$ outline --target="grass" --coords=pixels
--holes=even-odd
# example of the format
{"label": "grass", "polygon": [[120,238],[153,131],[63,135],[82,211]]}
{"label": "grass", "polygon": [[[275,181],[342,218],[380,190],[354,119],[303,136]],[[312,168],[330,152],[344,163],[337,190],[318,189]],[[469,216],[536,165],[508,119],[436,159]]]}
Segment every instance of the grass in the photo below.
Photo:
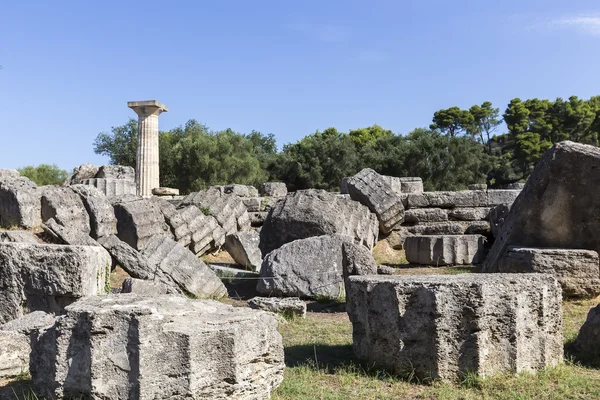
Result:
{"label": "grass", "polygon": [[[306,319],[297,319],[279,327],[283,337],[287,367],[283,383],[273,394],[273,400],[301,399],[305,400],[380,399],[515,399],[589,399],[600,398],[600,370],[585,367],[579,364],[575,355],[567,353],[568,360],[564,364],[539,372],[535,375],[523,373],[518,375],[500,374],[485,379],[473,374],[465,374],[458,383],[419,382],[408,372],[406,376],[394,377],[384,371],[362,364],[354,358],[352,348],[352,327],[345,313],[309,313]],[[589,310],[599,299],[564,303],[564,336],[567,347],[573,341]]]}

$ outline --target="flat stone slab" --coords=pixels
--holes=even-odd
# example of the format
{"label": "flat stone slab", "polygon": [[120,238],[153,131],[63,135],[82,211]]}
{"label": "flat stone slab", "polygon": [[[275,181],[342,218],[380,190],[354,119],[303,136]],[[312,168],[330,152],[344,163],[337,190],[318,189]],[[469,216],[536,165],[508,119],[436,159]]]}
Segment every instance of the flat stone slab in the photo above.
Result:
{"label": "flat stone slab", "polygon": [[600,292],[600,264],[598,252],[589,250],[567,249],[537,248],[531,248],[510,246],[498,262],[498,272],[505,273],[547,273],[555,275],[562,287],[564,297],[581,298],[597,296]]}
{"label": "flat stone slab", "polygon": [[306,317],[307,307],[306,303],[300,299],[294,297],[288,298],[266,297],[254,297],[248,301],[248,307],[255,309],[260,309],[266,311],[283,314],[286,316],[292,316],[304,318]]}
{"label": "flat stone slab", "polygon": [[260,272],[262,261],[262,255],[259,247],[260,237],[259,233],[255,231],[248,231],[244,232],[239,232],[226,237],[224,248],[237,263],[246,269],[258,272]]}
{"label": "flat stone slab", "polygon": [[348,281],[347,310],[353,325],[353,347],[357,356],[371,364],[387,368],[400,375],[411,372],[421,379],[427,378],[456,381],[469,372],[485,377],[497,373],[511,373],[530,372],[556,365],[562,361],[563,352],[561,288],[554,276],[546,274],[463,274],[457,275],[389,276],[351,276]]}
{"label": "flat stone slab", "polygon": [[65,315],[59,317],[54,325],[42,334],[34,352],[31,373],[38,395],[56,398],[137,399],[268,399],[271,392],[283,381],[284,359],[282,339],[277,330],[278,323],[274,315],[266,312],[231,306],[213,301],[195,301],[179,296],[163,296],[146,297],[133,294],[121,294],[107,297],[94,297],[80,301],[66,308]]}
{"label": "flat stone slab", "polygon": [[407,260],[413,264],[429,265],[433,266],[478,264],[483,261],[484,237],[480,235],[417,235],[405,238],[404,246]]}
{"label": "flat stone slab", "polygon": [[7,177],[0,179],[0,227],[7,228],[11,228],[18,227],[26,229],[30,229],[40,226],[41,222],[41,199],[42,191],[32,181],[25,177]]}

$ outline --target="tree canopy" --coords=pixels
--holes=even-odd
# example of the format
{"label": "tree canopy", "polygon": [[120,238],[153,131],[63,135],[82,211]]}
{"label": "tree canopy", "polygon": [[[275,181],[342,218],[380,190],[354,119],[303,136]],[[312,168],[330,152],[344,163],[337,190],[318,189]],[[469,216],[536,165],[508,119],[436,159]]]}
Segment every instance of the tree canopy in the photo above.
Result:
{"label": "tree canopy", "polygon": [[61,169],[56,165],[41,164],[37,166],[26,166],[17,170],[21,175],[27,177],[39,186],[48,185],[60,185],[64,183],[68,175],[67,171]]}
{"label": "tree canopy", "polygon": [[[254,131],[244,134],[230,130],[214,131],[194,120],[190,120],[184,125],[159,134],[161,186],[177,187],[183,194],[215,185],[234,183],[256,185],[269,180],[285,182],[290,190],[313,188],[336,190],[342,178],[354,174],[363,168],[370,167],[383,174],[395,176],[417,176],[423,178],[426,190],[464,190],[468,184],[486,182],[493,187],[525,180],[544,151],[555,143],[566,139],[598,146],[600,131],[600,95],[586,100],[573,96],[566,100],[559,98],[553,101],[544,99],[512,99],[503,113],[490,102],[485,101],[465,109],[455,106],[434,112],[429,129],[419,128],[401,136],[378,125],[343,132],[333,127],[309,135],[278,150],[274,135]],[[111,132],[100,133],[94,143],[94,152],[110,157],[110,163],[135,166],[137,139],[137,122],[131,118],[126,124],[112,128]]]}

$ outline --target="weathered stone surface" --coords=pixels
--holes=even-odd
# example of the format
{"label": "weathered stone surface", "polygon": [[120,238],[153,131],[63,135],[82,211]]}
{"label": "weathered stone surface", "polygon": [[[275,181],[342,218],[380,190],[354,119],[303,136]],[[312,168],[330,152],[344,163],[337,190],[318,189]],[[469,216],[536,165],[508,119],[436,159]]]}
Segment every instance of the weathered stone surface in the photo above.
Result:
{"label": "weathered stone surface", "polygon": [[159,208],[155,203],[148,199],[138,199],[131,201],[126,201],[114,204],[114,208],[117,221],[118,237],[137,250],[141,250],[145,245],[145,243],[153,237],[158,235],[165,236],[171,236],[170,228],[165,223],[164,217]]}
{"label": "weathered stone surface", "polygon": [[474,234],[480,234],[487,235],[490,231],[490,223],[487,221],[449,221],[447,222],[426,222],[415,225],[406,225],[399,228],[398,231],[407,233],[413,235],[451,235]]}
{"label": "weathered stone surface", "polygon": [[23,177],[14,178],[10,177],[0,179],[0,227],[8,228],[17,227],[30,229],[41,225],[41,190],[30,179]]}
{"label": "weathered stone surface", "polygon": [[600,197],[593,195],[594,191],[600,184],[600,175],[594,172],[600,169],[600,151],[598,147],[565,141],[558,144],[547,150],[537,163],[522,192],[512,205],[509,213],[484,265],[483,272],[498,272],[498,261],[508,246],[564,248],[572,248],[592,250],[600,253]]}
{"label": "weathered stone surface", "polygon": [[224,248],[237,263],[246,269],[259,272],[262,264],[262,255],[259,247],[260,237],[259,233],[255,231],[247,231],[245,232],[239,232],[226,237]]}
{"label": "weathered stone surface", "polygon": [[72,190],[79,195],[89,216],[91,230],[90,235],[97,240],[100,237],[111,235],[117,233],[117,221],[113,206],[106,196],[99,190],[91,186],[77,184],[70,186]]}
{"label": "weathered stone surface", "polygon": [[219,278],[198,258],[187,249],[170,238],[162,236],[154,236],[147,243],[141,253],[148,261],[148,264],[159,269],[161,273],[177,284],[184,292],[197,298],[219,298],[227,296],[227,291]]}
{"label": "weathered stone surface", "polygon": [[101,247],[16,243],[0,243],[0,303],[0,323],[4,323],[12,319],[20,317],[28,311],[38,310],[55,313],[61,311],[63,307],[81,298],[105,293],[111,261],[109,254]]}
{"label": "weathered stone surface", "polygon": [[507,216],[510,211],[510,205],[501,204],[497,206],[492,207],[488,216],[490,224],[492,234],[495,238],[499,236],[503,225],[505,220]]}
{"label": "weathered stone surface", "polygon": [[475,207],[471,208],[455,208],[448,211],[448,216],[450,220],[467,221],[476,221],[487,220],[491,209],[490,207]]}
{"label": "weathered stone surface", "polygon": [[69,187],[59,186],[42,186],[41,209],[42,222],[46,222],[50,219],[54,219],[57,223],[74,231],[79,231],[87,235],[91,233],[90,218],[81,199],[78,194]]}
{"label": "weathered stone surface", "polygon": [[435,207],[444,208],[467,207],[484,207],[488,206],[488,197],[486,191],[458,191],[454,192],[448,191],[442,191],[438,192],[425,192],[417,194],[410,194],[408,197],[408,204],[409,208],[416,208]]}
{"label": "weathered stone surface", "polygon": [[54,326],[44,332],[36,346],[31,374],[40,396],[64,398],[85,396],[96,399],[246,399],[253,400],[266,399],[283,380],[284,356],[281,336],[277,331],[277,321],[274,315],[266,312],[231,306],[212,301],[195,301],[178,296],[138,296],[134,294],[123,294],[102,298],[96,297],[80,301],[68,307],[65,315],[58,318]]}
{"label": "weathered stone surface", "polygon": [[438,222],[443,222],[448,220],[448,210],[443,209],[439,208],[417,208],[405,210],[404,217],[404,222],[407,223]]}
{"label": "weathered stone surface", "polygon": [[17,178],[21,176],[19,172],[20,171],[18,171],[14,169],[0,169],[0,179],[7,178]]}
{"label": "weathered stone surface", "polygon": [[234,233],[239,230],[248,230],[250,226],[250,222],[246,208],[237,194],[227,193],[215,187],[203,191],[192,193],[182,200],[181,206],[194,205],[206,214],[214,216],[221,227],[225,230],[226,234]]}
{"label": "weathered stone surface", "polygon": [[396,275],[397,269],[389,266],[383,265],[378,265],[377,268],[377,274],[380,275]]}
{"label": "weathered stone surface", "polygon": [[401,185],[401,193],[422,193],[424,189],[422,179],[419,177],[401,177],[399,178]]}
{"label": "weathered stone surface", "polygon": [[0,242],[7,242],[28,243],[38,243],[37,237],[30,231],[16,230],[8,230],[6,231],[0,231]]}
{"label": "weathered stone surface", "polygon": [[380,175],[383,180],[387,183],[394,192],[398,193],[402,193],[402,187],[401,182],[399,177]]}
{"label": "weathered stone surface", "polygon": [[344,283],[344,276],[359,274],[376,274],[377,266],[370,252],[366,247],[352,243],[349,238],[332,235],[327,235],[298,240],[286,244],[270,253],[265,257],[261,269],[261,278],[257,283],[257,292],[271,296],[285,296],[309,298],[325,297],[332,298],[337,298],[345,294]]}
{"label": "weathered stone surface", "polygon": [[349,193],[352,199],[358,201],[368,207],[372,212],[376,214],[379,221],[379,228],[382,233],[388,233],[403,221],[404,215],[404,206],[402,200],[385,181],[382,177],[373,170],[366,168],[361,171],[357,174],[349,178],[347,183]]}
{"label": "weathered stone surface", "polygon": [[354,241],[372,249],[378,234],[378,225],[376,216],[370,212],[368,208],[353,200],[337,196],[322,190],[308,190],[291,193],[287,196],[273,208],[267,217],[261,230],[260,246],[263,256],[287,243],[299,239],[330,234],[335,234],[352,237]]}
{"label": "weathered stone surface", "polygon": [[349,177],[345,177],[341,179],[340,184],[340,194],[344,195],[345,194],[349,194],[348,189],[348,181]]}
{"label": "weathered stone surface", "polygon": [[402,250],[406,237],[414,235],[403,228],[404,229],[393,231],[384,239],[388,242],[389,246],[396,250]]}
{"label": "weathered stone surface", "polygon": [[485,377],[495,373],[533,371],[558,364],[562,361],[563,351],[561,289],[554,277],[546,274],[462,274],[456,275],[398,276],[352,276],[348,280],[347,309],[353,325],[353,345],[356,355],[369,363],[388,368],[401,376],[411,371],[418,377],[457,381],[468,372]]}
{"label": "weathered stone surface", "polygon": [[562,287],[564,297],[580,298],[585,297],[594,297],[600,294],[600,263],[598,253],[588,250],[540,248],[527,248],[510,246],[498,262],[498,272],[505,273],[543,273],[554,274]]}
{"label": "weathered stone surface", "polygon": [[179,196],[180,193],[179,190],[180,189],[163,187],[159,187],[157,188],[153,188],[152,190],[152,194],[156,196]]}
{"label": "weathered stone surface", "polygon": [[182,237],[180,243],[184,243],[189,242],[189,247],[192,252],[197,255],[205,254],[206,252],[220,248],[225,242],[225,231],[214,217],[210,215],[206,215],[196,206],[190,205],[177,210],[178,213],[185,222],[189,233],[187,236]]}
{"label": "weathered stone surface", "polygon": [[95,178],[110,179],[114,179],[125,180],[131,182],[135,182],[135,170],[133,167],[117,165],[104,165],[99,168]]}
{"label": "weathered stone surface", "polygon": [[260,211],[269,211],[275,207],[277,203],[281,201],[286,197],[284,196],[282,197],[262,197],[260,203]]}
{"label": "weathered stone surface", "polygon": [[266,311],[304,318],[306,317],[307,307],[305,302],[296,297],[288,298],[266,297],[254,297],[248,301],[248,306],[253,309],[258,309]]}
{"label": "weathered stone surface", "polygon": [[83,181],[87,179],[91,179],[95,178],[100,168],[92,165],[88,163],[86,163],[74,168],[70,176],[65,180],[65,185],[70,185],[79,184]]}
{"label": "weathered stone surface", "polygon": [[179,243],[185,246],[189,246],[191,239],[191,235],[187,223],[182,216],[180,211],[177,210],[175,205],[163,198],[154,196],[149,199],[153,204],[155,204],[163,215],[165,221],[169,227],[174,239]]}
{"label": "weathered stone surface", "polygon": [[484,237],[480,235],[418,235],[405,238],[404,247],[407,259],[410,263],[436,266],[449,265],[460,265],[480,263],[483,259],[483,255]]}
{"label": "weathered stone surface", "polygon": [[262,227],[269,213],[267,212],[250,212],[248,213],[251,226],[252,227]]}
{"label": "weathered stone surface", "polygon": [[80,182],[84,185],[92,186],[98,189],[108,197],[117,196],[136,195],[136,183],[128,180],[123,179],[105,178],[93,178],[89,179],[85,179]]}
{"label": "weathered stone surface", "polygon": [[58,244],[76,245],[85,246],[98,246],[98,243],[88,235],[78,230],[65,227],[59,224],[52,218],[43,223],[42,226],[43,230],[55,240],[52,241]]}
{"label": "weathered stone surface", "polygon": [[260,192],[260,196],[277,197],[281,197],[286,196],[288,192],[286,184],[282,182],[266,182],[261,185]]}
{"label": "weathered stone surface", "polygon": [[0,326],[0,378],[8,378],[29,372],[29,366],[32,341],[36,340],[36,335],[40,329],[50,326],[54,323],[54,316],[40,311],[36,311]]}
{"label": "weathered stone surface", "polygon": [[576,342],[576,345],[581,354],[583,354],[593,359],[600,356],[600,304],[590,309],[588,313],[587,318],[585,322],[580,329]]}
{"label": "weathered stone surface", "polygon": [[260,197],[251,197],[249,198],[242,198],[242,201],[248,212],[256,212],[261,211],[261,202],[262,198]]}
{"label": "weathered stone surface", "polygon": [[141,279],[131,278],[126,278],[122,284],[122,288],[121,293],[125,294],[128,293],[133,293],[144,296],[153,296],[165,294],[177,294],[177,291],[174,291],[173,288],[168,285],[158,281],[145,280]]}
{"label": "weathered stone surface", "polygon": [[210,269],[225,283],[232,284],[236,284],[247,283],[251,280],[255,280],[258,279],[259,275],[257,272],[250,271],[237,268],[230,267],[231,264],[207,264]]}
{"label": "weathered stone surface", "polygon": [[510,205],[513,203],[518,196],[522,190],[495,189],[497,190],[487,190],[488,200],[488,206],[495,206],[503,204]]}
{"label": "weathered stone surface", "polygon": [[147,280],[159,280],[162,276],[161,272],[150,265],[145,257],[126,243],[122,241],[115,235],[112,235],[103,237],[98,240],[99,244],[102,245],[116,262],[124,270],[132,277]]}

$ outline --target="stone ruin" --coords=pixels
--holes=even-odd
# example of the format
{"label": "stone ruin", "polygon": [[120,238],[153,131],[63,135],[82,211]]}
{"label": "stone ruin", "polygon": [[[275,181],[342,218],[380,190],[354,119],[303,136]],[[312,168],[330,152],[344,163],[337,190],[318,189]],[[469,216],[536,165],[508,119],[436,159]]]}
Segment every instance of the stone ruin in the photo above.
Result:
{"label": "stone ruin", "polygon": [[[600,293],[599,243],[596,199],[587,192],[599,182],[592,171],[600,168],[600,149],[564,141],[546,152],[523,189],[492,190],[478,185],[460,192],[424,192],[421,179],[385,177],[368,168],[342,181],[340,193],[309,189],[288,194],[284,183],[266,183],[259,189],[242,185],[216,186],[184,196],[158,189],[159,197],[106,191],[89,180],[110,179],[135,183],[131,168],[113,166],[77,168],[66,186],[39,187],[12,171],[0,170],[0,227],[11,229],[0,232],[0,328],[0,376],[8,376],[28,365],[35,385],[46,396],[90,395],[100,398],[174,397],[188,395],[215,398],[267,398],[283,379],[283,347],[273,312],[305,316],[307,299],[345,297],[353,329],[354,350],[358,358],[387,368],[402,376],[409,368],[420,377],[454,381],[468,371],[484,376],[500,372],[533,371],[560,363],[563,357],[561,299],[591,297]],[[377,265],[370,251],[381,238],[404,250],[410,264],[431,266],[483,264],[483,274],[390,276],[395,269]],[[213,301],[228,295],[223,281],[231,282],[255,279],[258,296],[247,303],[251,309],[236,308]],[[576,343],[585,351],[597,352],[600,335],[600,311],[592,309]],[[241,268],[205,264],[198,256],[224,247]],[[129,274],[120,293],[107,293],[109,272],[118,265]]]}

